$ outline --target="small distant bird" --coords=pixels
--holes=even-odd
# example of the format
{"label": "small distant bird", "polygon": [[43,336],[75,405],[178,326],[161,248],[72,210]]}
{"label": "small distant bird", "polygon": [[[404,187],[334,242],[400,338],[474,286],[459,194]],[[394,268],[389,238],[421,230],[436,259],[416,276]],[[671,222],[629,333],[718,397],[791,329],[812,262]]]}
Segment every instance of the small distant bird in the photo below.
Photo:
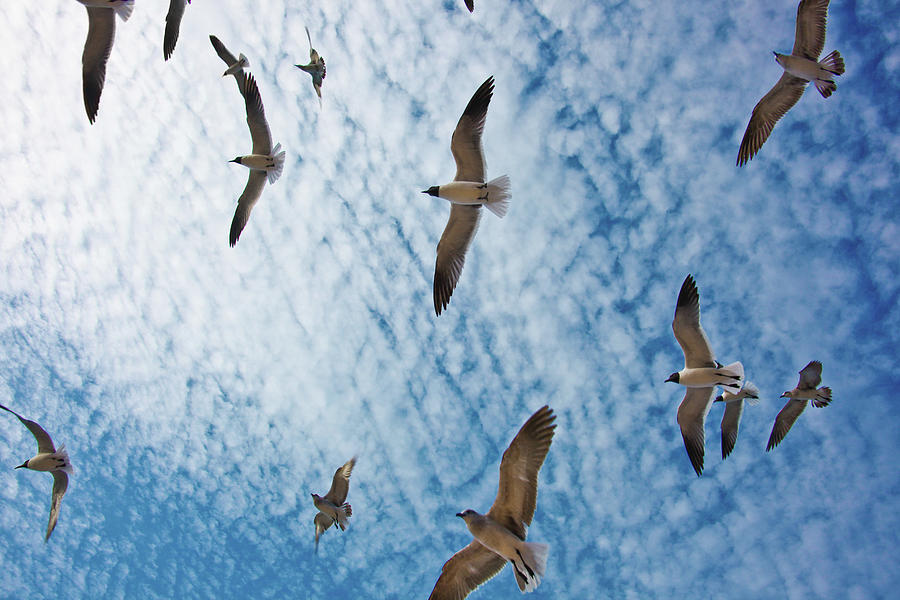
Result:
{"label": "small distant bird", "polygon": [[233,75],[238,84],[239,89],[242,89],[243,78],[242,80],[243,69],[248,69],[250,65],[249,60],[242,52],[237,59],[228,50],[220,40],[215,35],[210,35],[209,37],[212,44],[219,57],[225,62],[228,67],[222,77]]}
{"label": "small distant bird", "polygon": [[90,123],[95,121],[99,108],[99,103],[105,80],[106,68],[115,37],[115,15],[119,16],[123,22],[128,20],[134,8],[134,0],[77,0],[86,7],[89,19],[89,28],[82,56],[83,78],[83,95],[85,107]]}
{"label": "small distant bird", "polygon": [[350,504],[345,502],[348,494],[350,477],[357,458],[353,457],[343,465],[337,469],[334,475],[331,487],[327,494],[323,497],[313,493],[311,494],[315,506],[319,511],[314,518],[315,530],[315,547],[317,552],[320,535],[334,524],[344,531],[353,512]]}
{"label": "small distant bird", "polygon": [[33,421],[28,420],[1,404],[0,409],[6,410],[18,418],[34,436],[38,444],[38,454],[15,468],[25,468],[38,471],[49,471],[53,477],[54,481],[52,490],[49,520],[44,541],[48,540],[56,525],[59,515],[61,501],[66,491],[68,483],[67,473],[74,473],[64,446],[56,450],[50,437],[40,425]]}
{"label": "small distant bird", "polygon": [[175,48],[178,39],[180,24],[185,10],[186,4],[190,4],[191,0],[170,0],[169,8],[166,17],[166,23],[163,46],[164,59],[168,60],[171,56]]}
{"label": "small distant bird", "polygon": [[281,176],[286,153],[281,148],[280,142],[273,149],[271,135],[265,116],[264,109],[256,82],[251,74],[244,75],[242,70],[234,74],[242,83],[241,87],[245,102],[248,123],[253,145],[252,154],[237,157],[230,161],[248,167],[250,171],[247,183],[238,203],[231,226],[229,240],[230,246],[234,247],[249,218],[251,210],[258,200],[265,185],[266,179],[272,184]]}
{"label": "small distant bird", "polygon": [[466,252],[477,230],[483,205],[502,219],[507,213],[510,196],[510,179],[505,175],[485,183],[486,167],[481,139],[487,112],[494,87],[494,79],[492,75],[478,89],[469,102],[454,131],[451,141],[451,150],[457,166],[457,172],[453,182],[439,186],[433,186],[421,193],[443,198],[452,203],[449,219],[438,245],[433,288],[434,308],[438,316],[445,309],[456,286],[464,265]]}
{"label": "small distant bird", "polygon": [[827,98],[837,89],[833,78],[845,72],[844,62],[838,51],[833,51],[820,62],[818,58],[824,47],[827,11],[830,0],[802,0],[798,7],[794,48],[789,56],[774,52],[776,62],[783,67],[784,73],[775,85],[759,102],[755,107],[741,143],[737,160],[737,166],[743,166],[758,152],[779,119],[800,99],[811,80],[823,97]]}
{"label": "small distant bird", "polygon": [[821,382],[822,364],[818,361],[812,361],[799,372],[800,376],[797,386],[792,390],[784,392],[781,397],[789,399],[777,416],[767,444],[766,451],[770,450],[779,444],[787,434],[801,413],[805,410],[807,403],[811,400],[814,407],[819,408],[827,406],[831,402],[832,394],[830,387],[816,388]]}
{"label": "small distant bird", "polygon": [[312,47],[310,34],[307,26],[306,31],[308,37],[310,48],[309,56],[311,61],[305,65],[295,64],[296,67],[310,74],[312,78],[312,84],[321,104],[322,95],[321,92],[321,87],[326,76],[326,70],[324,58],[320,56],[316,50]]}
{"label": "small distant bird", "polygon": [[464,0],[467,7],[470,12],[474,12],[474,0]]}
{"label": "small distant bird", "polygon": [[747,403],[754,406],[759,403],[759,390],[752,382],[746,381],[740,391],[736,395],[726,390],[722,395],[716,396],[715,402],[724,402],[726,406],[721,423],[721,431],[722,459],[725,460],[732,451],[736,442],[740,420],[742,415],[745,399]]}
{"label": "small distant bird", "polygon": [[700,323],[699,294],[693,277],[689,274],[684,281],[679,293],[672,327],[675,336],[684,353],[685,366],[681,371],[671,374],[665,382],[673,382],[687,387],[686,393],[677,413],[677,421],[680,426],[685,446],[693,467],[698,477],[702,473],[705,448],[704,426],[706,417],[712,404],[715,387],[720,386],[737,395],[741,388],[743,377],[743,366],[739,361],[726,366],[716,361],[705,333]]}
{"label": "small distant bird", "polygon": [[496,575],[507,562],[511,563],[518,587],[523,592],[530,592],[537,588],[545,572],[549,546],[542,543],[526,542],[526,529],[531,523],[536,505],[538,474],[549,450],[555,430],[555,416],[549,406],[543,406],[528,419],[516,435],[502,457],[498,493],[490,510],[484,515],[469,509],[455,515],[464,520],[474,540],[451,557],[444,565],[429,600],[461,600],[479,586]]}

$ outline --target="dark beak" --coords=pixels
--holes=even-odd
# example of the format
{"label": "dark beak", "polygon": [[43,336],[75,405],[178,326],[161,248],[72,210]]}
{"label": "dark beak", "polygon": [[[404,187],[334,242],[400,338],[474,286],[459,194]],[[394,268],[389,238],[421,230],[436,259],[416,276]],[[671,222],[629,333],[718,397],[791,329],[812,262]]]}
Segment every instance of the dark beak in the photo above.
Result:
{"label": "dark beak", "polygon": [[24,463],[18,466],[14,467],[14,469],[17,469],[26,467],[26,463]]}
{"label": "dark beak", "polygon": [[675,382],[675,379],[671,376],[664,382]]}
{"label": "dark beak", "polygon": [[427,194],[429,193],[429,190],[424,190],[420,193]]}
{"label": "dark beak", "polygon": [[238,159],[233,159],[227,162],[233,163],[237,163],[238,161]]}
{"label": "dark beak", "polygon": [[456,516],[459,517],[463,517],[463,514],[461,513],[457,513]]}

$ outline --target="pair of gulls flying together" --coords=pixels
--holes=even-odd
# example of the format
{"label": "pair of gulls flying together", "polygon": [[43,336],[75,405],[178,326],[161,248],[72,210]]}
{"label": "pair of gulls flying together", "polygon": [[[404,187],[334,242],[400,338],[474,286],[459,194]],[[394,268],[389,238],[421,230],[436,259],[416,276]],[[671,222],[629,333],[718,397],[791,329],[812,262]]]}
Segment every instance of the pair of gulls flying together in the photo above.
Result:
{"label": "pair of gulls flying together", "polygon": [[68,483],[68,474],[74,473],[64,446],[56,449],[51,438],[38,423],[24,418],[14,411],[0,404],[0,408],[16,416],[19,420],[34,436],[38,445],[38,453],[33,457],[15,468],[25,468],[33,470],[50,472],[54,480],[51,495],[51,503],[49,519],[45,537],[46,542],[56,526],[59,515],[61,501],[67,489]]}
{"label": "pair of gulls flying together", "polygon": [[798,6],[794,47],[790,55],[774,53],[776,62],[783,67],[784,72],[776,84],[759,102],[755,107],[741,143],[737,159],[737,166],[743,166],[759,151],[779,119],[798,102],[810,80],[824,98],[828,98],[837,88],[833,77],[842,75],[845,71],[844,62],[838,51],[833,51],[819,62],[818,58],[824,47],[828,4],[830,0],[802,0]]}
{"label": "pair of gulls flying together", "polygon": [[434,308],[438,317],[447,306],[460,277],[465,260],[465,256],[478,228],[482,205],[502,219],[507,213],[510,196],[510,180],[505,174],[486,183],[486,167],[482,142],[482,135],[488,108],[494,88],[494,79],[491,75],[474,93],[457,124],[451,139],[451,151],[456,162],[457,170],[453,181],[447,184],[432,187],[421,192],[448,200],[451,204],[450,216],[437,247],[437,255],[433,287]]}
{"label": "pair of gulls flying together", "polygon": [[530,592],[537,588],[545,571],[549,545],[541,543],[526,542],[526,529],[531,523],[536,505],[538,473],[550,448],[555,428],[553,410],[544,405],[526,421],[502,455],[498,493],[490,510],[484,515],[469,509],[455,515],[463,519],[474,540],[451,557],[444,565],[429,600],[462,600],[472,591],[497,574],[507,562],[511,564],[517,585],[522,592]]}
{"label": "pair of gulls flying together", "polygon": [[319,512],[314,516],[315,534],[315,548],[317,553],[320,535],[334,524],[344,531],[353,512],[350,504],[346,502],[349,489],[349,480],[356,461],[355,456],[336,470],[331,487],[324,497],[312,492],[313,503]]}
{"label": "pair of gulls flying together", "polygon": [[237,59],[227,49],[218,38],[210,34],[210,40],[219,57],[227,64],[227,68],[222,77],[233,74],[245,102],[246,117],[252,141],[252,154],[239,156],[229,161],[248,167],[250,171],[245,188],[238,201],[229,234],[229,245],[234,248],[249,218],[252,209],[259,199],[266,182],[273,183],[281,176],[286,153],[281,148],[280,143],[273,146],[271,133],[265,115],[264,109],[257,85],[252,75],[244,73],[243,68],[248,67],[250,63],[242,53]]}

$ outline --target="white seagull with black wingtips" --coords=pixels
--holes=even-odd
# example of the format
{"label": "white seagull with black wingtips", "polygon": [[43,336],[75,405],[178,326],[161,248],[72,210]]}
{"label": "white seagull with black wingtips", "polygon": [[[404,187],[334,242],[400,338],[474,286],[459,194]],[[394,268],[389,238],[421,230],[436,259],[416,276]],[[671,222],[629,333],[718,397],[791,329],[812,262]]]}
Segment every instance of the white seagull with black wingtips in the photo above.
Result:
{"label": "white seagull with black wingtips", "polygon": [[250,172],[246,186],[239,199],[230,230],[229,243],[231,247],[235,246],[248,220],[252,209],[260,197],[267,179],[271,185],[281,176],[286,153],[281,148],[280,142],[273,149],[271,134],[265,116],[264,109],[256,82],[251,74],[244,75],[243,71],[239,71],[234,74],[239,82],[245,102],[247,118],[253,145],[252,154],[237,157],[231,161],[249,168]]}
{"label": "white seagull with black wingtips", "polygon": [[451,557],[444,565],[429,600],[461,600],[479,586],[496,575],[507,562],[511,563],[518,587],[523,592],[530,592],[537,588],[545,572],[549,546],[542,543],[526,542],[527,527],[531,524],[536,506],[538,474],[548,453],[555,430],[555,415],[548,406],[543,406],[529,418],[516,435],[502,456],[498,492],[492,507],[484,516],[470,509],[456,515],[464,520],[474,540]]}
{"label": "white seagull with black wingtips", "polygon": [[814,407],[819,408],[827,406],[832,401],[832,393],[829,387],[816,388],[821,382],[822,364],[818,361],[812,361],[799,372],[800,376],[797,386],[792,390],[784,392],[781,397],[789,399],[777,416],[767,444],[766,451],[770,450],[779,444],[787,434],[796,420],[805,409],[810,399]]}
{"label": "white seagull with black wingtips", "polygon": [[486,167],[481,139],[488,108],[494,87],[494,80],[492,75],[478,89],[469,102],[454,131],[451,141],[451,150],[457,166],[457,171],[453,182],[439,186],[434,186],[421,192],[448,200],[451,204],[450,218],[438,244],[433,289],[434,308],[438,316],[447,306],[461,274],[467,250],[478,229],[482,205],[502,219],[506,215],[510,197],[510,179],[505,175],[485,183]]}
{"label": "white seagull with black wingtips", "polygon": [[716,386],[721,386],[736,394],[742,388],[743,366],[739,361],[723,367],[715,358],[707,337],[700,323],[699,294],[693,277],[689,274],[684,281],[678,296],[672,327],[675,337],[682,349],[685,359],[685,367],[680,371],[672,374],[666,381],[680,384],[688,388],[678,410],[677,421],[681,429],[685,447],[697,476],[702,474],[705,448],[704,424],[713,400],[713,394]]}
{"label": "white seagull with black wingtips", "polygon": [[0,404],[0,409],[6,410],[18,418],[34,436],[38,445],[38,454],[15,468],[25,468],[33,470],[50,472],[54,480],[51,496],[51,503],[49,519],[45,537],[46,542],[56,526],[59,515],[61,500],[66,491],[68,484],[68,473],[72,473],[73,469],[63,444],[57,451],[50,437],[40,425],[33,421],[27,420],[14,411]]}
{"label": "white seagull with black wingtips", "polygon": [[844,61],[836,49],[822,60],[817,60],[824,47],[828,4],[830,0],[802,0],[798,7],[794,46],[790,56],[774,52],[776,62],[783,67],[784,73],[775,85],[759,102],[755,107],[741,143],[737,160],[737,166],[743,166],[758,152],[777,122],[802,96],[808,83],[812,81],[822,96],[827,99],[837,88],[833,78],[844,73]]}
{"label": "white seagull with black wingtips", "polygon": [[119,16],[123,22],[128,20],[134,8],[134,0],[77,0],[86,7],[89,19],[89,28],[82,56],[84,105],[90,122],[94,122],[98,113],[100,99],[105,81],[106,67],[115,38],[115,16]]}

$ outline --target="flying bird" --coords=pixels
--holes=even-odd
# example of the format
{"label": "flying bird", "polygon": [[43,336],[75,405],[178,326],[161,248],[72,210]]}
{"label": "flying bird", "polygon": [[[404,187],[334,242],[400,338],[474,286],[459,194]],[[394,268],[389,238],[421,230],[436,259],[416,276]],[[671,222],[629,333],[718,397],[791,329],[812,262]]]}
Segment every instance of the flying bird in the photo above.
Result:
{"label": "flying bird", "polygon": [[673,382],[685,386],[687,390],[678,410],[677,419],[688,455],[698,477],[702,473],[705,448],[704,433],[705,419],[711,407],[715,387],[720,386],[733,393],[740,392],[743,378],[743,366],[739,361],[726,366],[716,361],[707,337],[700,323],[699,294],[693,277],[689,274],[684,281],[679,293],[672,327],[675,337],[684,352],[685,366],[681,371],[671,374],[665,382]]}
{"label": "flying bird", "polygon": [[25,468],[38,471],[49,471],[53,477],[54,481],[51,496],[51,503],[49,519],[44,542],[48,540],[58,521],[61,500],[66,491],[68,483],[68,473],[74,472],[63,444],[57,451],[50,437],[40,425],[33,421],[28,420],[1,404],[0,409],[6,410],[18,418],[23,425],[32,433],[38,444],[38,454],[15,468]]}
{"label": "flying bird", "polygon": [[745,401],[754,406],[759,403],[759,390],[752,382],[746,381],[737,395],[727,390],[715,398],[714,402],[722,402],[726,405],[721,424],[722,459],[725,460],[732,451],[735,445]]}
{"label": "flying bird", "polygon": [[537,588],[544,574],[549,546],[542,543],[526,542],[526,529],[531,523],[536,505],[538,474],[549,450],[556,426],[553,411],[545,404],[526,421],[504,453],[501,461],[498,493],[490,510],[484,515],[469,509],[455,515],[464,520],[474,540],[451,557],[444,565],[429,600],[461,600],[479,586],[496,575],[507,562],[511,563],[518,587],[523,592],[530,592]]}
{"label": "flying bird", "polygon": [[485,183],[486,167],[481,139],[487,112],[494,87],[494,80],[492,75],[477,90],[466,107],[452,135],[451,149],[458,169],[453,182],[439,186],[433,186],[421,192],[448,200],[451,204],[450,217],[438,244],[433,289],[434,311],[439,316],[448,304],[459,279],[465,260],[465,254],[477,230],[483,205],[502,219],[506,214],[510,197],[510,181],[506,175]]}
{"label": "flying bird", "polygon": [[819,408],[827,406],[831,402],[832,394],[830,387],[816,388],[821,382],[822,364],[818,361],[812,361],[799,372],[800,376],[797,386],[792,390],[784,392],[781,397],[789,399],[777,416],[766,448],[767,452],[779,444],[787,434],[801,413],[805,410],[807,403],[811,400],[814,407]]}
{"label": "flying bird", "polygon": [[180,25],[186,6],[192,0],[170,0],[169,8],[166,17],[166,25],[164,34],[163,49],[164,59],[168,60],[174,51],[178,38]]}
{"label": "flying bird", "polygon": [[821,61],[817,60],[824,47],[827,11],[830,0],[802,0],[798,7],[794,48],[790,55],[774,53],[776,62],[783,67],[784,72],[776,84],[759,102],[755,107],[741,143],[737,159],[737,166],[743,166],[758,152],[777,122],[800,98],[811,80],[824,98],[828,98],[837,88],[833,78],[844,73],[844,62],[839,52],[834,50]]}
{"label": "flying bird", "polygon": [[312,47],[310,34],[307,26],[306,31],[308,37],[310,48],[309,56],[311,61],[305,65],[295,64],[296,67],[310,74],[312,78],[312,84],[321,104],[322,95],[321,92],[321,87],[326,76],[326,70],[324,58],[320,56],[316,50]]}
{"label": "flying bird", "polygon": [[242,80],[243,69],[248,69],[250,65],[249,60],[242,52],[237,59],[233,55],[216,36],[210,34],[209,38],[218,56],[225,62],[228,67],[223,74],[223,77],[230,75],[234,76],[240,90],[242,90],[243,78]]}
{"label": "flying bird", "polygon": [[252,154],[237,157],[230,161],[248,167],[250,171],[247,183],[238,203],[231,226],[229,240],[230,246],[234,247],[249,218],[252,209],[260,197],[267,179],[271,185],[281,176],[286,152],[281,149],[280,143],[273,148],[271,134],[265,116],[264,109],[256,82],[252,75],[237,71],[235,77],[240,78],[242,94],[245,100],[247,120],[252,140]]}
{"label": "flying bird", "polygon": [[82,56],[83,94],[85,108],[90,122],[94,122],[98,113],[100,99],[105,81],[106,67],[112,48],[115,36],[115,15],[119,16],[123,22],[128,20],[134,8],[134,0],[77,0],[86,7],[89,19],[89,28]]}
{"label": "flying bird", "polygon": [[334,475],[331,487],[324,498],[312,492],[313,503],[319,511],[314,518],[315,530],[315,547],[317,552],[320,535],[330,527],[335,524],[343,531],[345,530],[349,519],[352,515],[352,509],[350,504],[345,502],[348,494],[350,477],[357,458],[353,457],[343,465],[337,469]]}

